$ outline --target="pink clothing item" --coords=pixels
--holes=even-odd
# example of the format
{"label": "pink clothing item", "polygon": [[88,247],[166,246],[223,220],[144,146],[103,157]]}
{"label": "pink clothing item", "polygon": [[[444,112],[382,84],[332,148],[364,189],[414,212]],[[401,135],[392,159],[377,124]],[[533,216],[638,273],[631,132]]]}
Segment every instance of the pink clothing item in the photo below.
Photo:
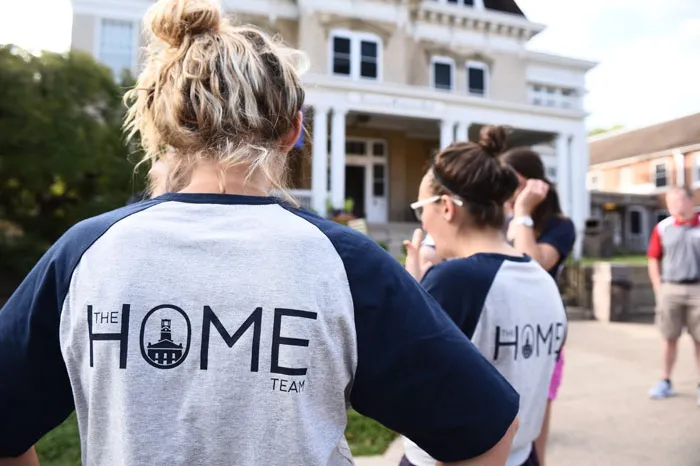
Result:
{"label": "pink clothing item", "polygon": [[548,398],[548,400],[552,401],[556,399],[559,388],[561,384],[563,374],[564,358],[564,352],[562,348],[560,356],[556,363],[555,367],[550,384]]}

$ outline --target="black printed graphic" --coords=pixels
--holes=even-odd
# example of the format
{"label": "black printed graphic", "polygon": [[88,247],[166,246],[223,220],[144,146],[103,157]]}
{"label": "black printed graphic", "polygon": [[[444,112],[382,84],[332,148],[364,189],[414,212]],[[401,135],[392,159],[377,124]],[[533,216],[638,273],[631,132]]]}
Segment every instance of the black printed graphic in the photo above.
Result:
{"label": "black printed graphic", "polygon": [[[189,318],[183,310],[174,305],[162,305],[154,308],[146,315],[142,322],[140,336],[141,353],[146,362],[159,369],[170,369],[179,366],[187,357],[189,350],[191,338],[191,326]],[[158,325],[160,338],[155,344],[150,342],[144,347],[145,333],[149,325]],[[173,336],[173,318],[179,325],[179,338],[175,342]],[[184,346],[181,337],[185,332],[185,341]],[[158,313],[157,319],[152,319],[154,313]]]}
{"label": "black printed graphic", "polygon": [[523,335],[525,339],[525,342],[522,349],[522,352],[525,359],[529,359],[533,354],[533,348],[532,341],[534,338],[534,328],[530,325],[526,325],[523,329]]}
{"label": "black printed graphic", "polygon": [[253,311],[245,322],[235,331],[233,335],[230,335],[210,306],[204,306],[202,330],[202,339],[200,361],[200,367],[203,371],[208,369],[208,360],[210,341],[210,327],[213,325],[228,347],[232,348],[245,332],[252,326],[253,328],[253,340],[251,356],[251,372],[257,372],[258,370],[262,317],[262,308],[259,307]]}
{"label": "black printed graphic", "polygon": [[[263,319],[263,307],[256,307],[236,329],[230,333],[210,306],[205,305],[192,312],[192,318],[202,319],[201,336],[199,352],[200,359],[199,364],[200,370],[209,370],[210,363],[209,354],[211,344],[224,344],[232,349],[246,333],[251,336],[250,356],[250,372],[260,371],[260,344],[271,345],[269,373],[290,376],[305,376],[308,367],[285,367],[281,361],[288,360],[291,347],[308,348],[311,344],[308,338],[292,338],[283,326],[293,322],[293,328],[302,335],[314,335],[307,327],[318,319],[317,313],[295,309],[275,308],[273,319]],[[182,309],[172,304],[163,304],[155,307],[146,313],[140,323],[139,339],[141,356],[146,363],[158,369],[171,369],[179,366],[187,359],[193,337],[190,316]],[[96,342],[107,342],[119,345],[119,369],[127,369],[130,317],[142,315],[133,304],[123,304],[121,313],[114,311],[102,312],[93,310],[93,305],[87,305],[87,309],[90,367],[94,367],[94,346]],[[305,381],[280,378],[273,378],[273,390],[298,393],[304,390]],[[238,344],[236,357],[216,361],[228,365],[233,359],[243,361],[248,359],[246,345]],[[121,324],[119,332],[94,332],[94,325],[106,326],[113,331],[117,324]],[[134,330],[138,328],[138,323],[134,323]],[[212,338],[212,327],[215,331]]]}
{"label": "black printed graphic", "polygon": [[538,324],[533,326],[529,324],[522,326],[515,325],[511,328],[504,328],[500,326],[496,326],[494,340],[494,352],[493,359],[497,361],[502,356],[501,352],[506,352],[509,358],[512,353],[512,359],[517,360],[519,353],[525,359],[536,357],[547,356],[559,353],[563,344],[565,324],[558,322],[546,326]]}
{"label": "black printed graphic", "polygon": [[94,366],[94,341],[118,341],[120,348],[119,355],[120,353],[119,369],[126,369],[127,364],[128,344],[128,333],[130,309],[129,303],[122,306],[121,321],[121,329],[119,333],[93,333],[93,318],[97,324],[110,323],[118,323],[118,319],[117,312],[97,312],[93,313],[93,305],[87,305],[88,334],[89,338],[89,349],[90,367]]}
{"label": "black printed graphic", "polygon": [[305,347],[309,347],[309,340],[305,339],[290,338],[281,336],[282,317],[285,316],[317,320],[317,313],[292,309],[275,308],[275,312],[273,330],[272,350],[271,361],[271,373],[296,376],[301,375],[306,375],[308,368],[289,368],[280,366],[279,359],[280,346],[285,345]]}

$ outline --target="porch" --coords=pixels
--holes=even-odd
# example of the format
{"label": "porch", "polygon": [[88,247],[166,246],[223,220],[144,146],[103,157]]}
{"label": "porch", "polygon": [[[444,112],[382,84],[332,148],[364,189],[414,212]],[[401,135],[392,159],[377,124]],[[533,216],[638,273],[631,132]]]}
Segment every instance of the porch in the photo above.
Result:
{"label": "porch", "polygon": [[666,211],[660,210],[658,198],[653,195],[628,194],[592,191],[591,196],[591,218],[601,222],[601,230],[611,236],[612,248],[613,252],[620,254],[644,253],[647,248],[652,229],[662,219],[668,215]]}
{"label": "porch", "polygon": [[513,129],[510,145],[545,146],[551,160],[548,172],[554,173],[563,210],[576,224],[578,232],[582,234],[590,205],[585,185],[585,175],[588,165],[587,139],[581,111],[551,109],[446,93],[438,90],[399,85],[340,80],[311,75],[307,77],[306,137],[291,158],[291,181],[302,204],[325,216],[331,211],[351,207],[353,212],[370,223],[413,222],[414,218],[409,205],[416,197],[420,181],[432,154],[456,140],[477,139],[481,126],[488,124],[503,124]]}
{"label": "porch", "polygon": [[[436,120],[349,111],[341,116],[334,113],[321,114],[315,109],[306,110],[306,126],[311,128],[310,135],[290,156],[290,183],[295,188],[292,193],[302,205],[324,216],[334,210],[351,210],[356,217],[365,218],[369,223],[414,222],[414,216],[408,205],[416,199],[420,181],[432,156],[441,148],[456,140],[477,140],[484,123],[463,123],[445,124]],[[546,153],[543,157],[549,173],[557,173],[555,181],[560,185],[566,172],[558,174],[559,159],[567,155],[569,141],[560,141],[558,133],[515,128],[510,137],[509,146],[541,146]],[[570,187],[571,183],[564,180],[562,185]],[[337,125],[336,120],[342,120],[343,126]]]}

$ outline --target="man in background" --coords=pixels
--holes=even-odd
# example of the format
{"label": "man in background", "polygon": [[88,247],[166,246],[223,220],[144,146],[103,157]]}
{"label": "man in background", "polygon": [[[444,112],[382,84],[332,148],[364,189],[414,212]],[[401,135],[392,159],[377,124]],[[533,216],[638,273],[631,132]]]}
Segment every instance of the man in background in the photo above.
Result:
{"label": "man in background", "polygon": [[[700,216],[695,212],[691,192],[687,188],[677,187],[668,192],[666,196],[666,203],[670,216],[657,224],[652,232],[648,252],[648,264],[649,276],[654,289],[656,300],[656,318],[661,333],[665,341],[662,379],[650,390],[649,395],[652,399],[662,399],[676,395],[670,379],[677,355],[678,341],[685,327],[695,342],[696,363],[700,374]],[[700,386],[697,388],[697,402],[700,407]]]}

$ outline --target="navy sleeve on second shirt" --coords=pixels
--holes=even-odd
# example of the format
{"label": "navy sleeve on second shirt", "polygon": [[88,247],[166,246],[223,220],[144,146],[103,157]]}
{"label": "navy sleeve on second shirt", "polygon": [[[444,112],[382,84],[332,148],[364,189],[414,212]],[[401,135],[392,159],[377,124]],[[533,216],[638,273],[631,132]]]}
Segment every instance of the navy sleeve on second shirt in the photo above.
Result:
{"label": "navy sleeve on second shirt", "polygon": [[536,243],[544,244],[548,244],[555,248],[559,253],[561,262],[572,252],[576,236],[575,228],[572,221],[568,219],[553,219],[538,239]]}
{"label": "navy sleeve on second shirt", "polygon": [[460,328],[468,338],[472,338],[482,312],[486,299],[503,259],[486,256],[475,256],[470,258],[447,261],[437,265],[428,270],[421,283],[424,289],[429,293]]}

